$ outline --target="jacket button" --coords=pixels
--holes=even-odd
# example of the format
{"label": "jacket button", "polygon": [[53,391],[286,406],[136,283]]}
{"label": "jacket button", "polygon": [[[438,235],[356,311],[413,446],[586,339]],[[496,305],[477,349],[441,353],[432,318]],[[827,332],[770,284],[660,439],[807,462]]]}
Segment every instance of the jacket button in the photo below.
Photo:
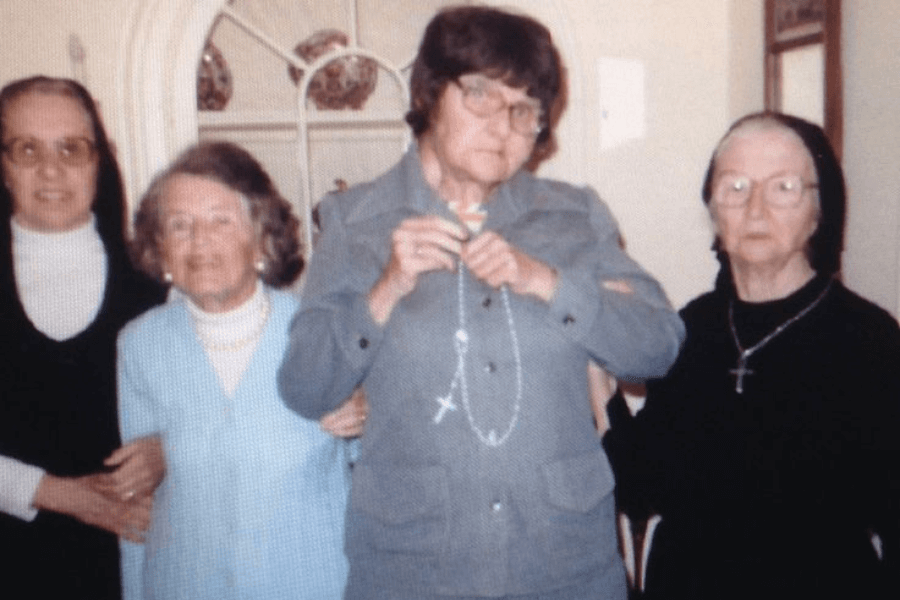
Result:
{"label": "jacket button", "polygon": [[503,509],[503,504],[499,501],[495,501],[491,503],[491,507],[490,507],[492,512],[498,512]]}
{"label": "jacket button", "polygon": [[488,362],[486,366],[485,367],[485,372],[488,373],[492,373],[496,372],[497,368],[495,363],[493,362]]}
{"label": "jacket button", "polygon": [[489,295],[487,298],[486,296],[482,302],[482,306],[486,309],[489,308],[492,302],[491,298]]}
{"label": "jacket button", "polygon": [[362,349],[366,349],[369,345],[369,341],[365,338],[360,338],[359,343],[359,347]]}
{"label": "jacket button", "polygon": [[570,325],[574,323],[575,322],[575,318],[571,315],[566,315],[563,319],[563,321],[562,321],[564,325]]}

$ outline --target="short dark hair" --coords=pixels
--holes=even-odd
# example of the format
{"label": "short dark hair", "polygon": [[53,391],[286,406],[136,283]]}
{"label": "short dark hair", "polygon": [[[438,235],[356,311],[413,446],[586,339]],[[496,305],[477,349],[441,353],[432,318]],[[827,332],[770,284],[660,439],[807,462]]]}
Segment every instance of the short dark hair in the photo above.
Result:
{"label": "short dark hair", "polygon": [[525,87],[528,95],[539,100],[542,108],[541,130],[536,139],[535,150],[543,152],[551,144],[553,108],[562,88],[563,70],[558,52],[546,27],[532,18],[486,7],[474,6],[462,6],[442,10],[431,20],[426,29],[413,65],[411,80],[411,108],[405,117],[417,138],[429,130],[438,102],[447,84],[468,73],[482,73],[515,88]]}
{"label": "short dark hair", "polygon": [[[97,231],[111,255],[124,257],[126,253],[125,238],[125,195],[120,171],[94,100],[88,91],[75,80],[39,75],[13,81],[0,90],[0,141],[5,134],[5,118],[8,107],[15,100],[27,94],[55,95],[73,99],[81,105],[91,124],[98,161],[96,192],[91,208],[95,214]],[[14,209],[13,197],[4,183],[0,182],[0,218],[7,220],[12,216]]]}
{"label": "short dark hair", "polygon": [[290,203],[282,197],[266,171],[250,153],[233,143],[220,141],[196,144],[186,150],[166,169],[155,177],[142,199],[135,217],[135,235],[132,247],[132,256],[136,266],[159,281],[163,276],[162,253],[159,245],[162,237],[161,204],[167,185],[173,177],[180,174],[197,176],[218,182],[242,196],[248,202],[251,220],[258,226],[261,238],[261,249],[265,256],[265,267],[261,275],[264,282],[275,287],[284,287],[295,281],[303,267],[299,241],[299,221],[293,213]]}
{"label": "short dark hair", "polygon": [[[811,266],[819,275],[834,275],[840,272],[842,251],[844,246],[844,230],[846,207],[846,188],[841,165],[827,137],[822,128],[801,118],[772,111],[764,111],[746,115],[733,123],[716,147],[710,160],[702,188],[702,199],[708,206],[711,201],[718,157],[735,132],[753,125],[758,125],[784,129],[794,133],[801,141],[811,156],[818,181],[819,223],[809,242],[807,255]],[[718,253],[720,262],[727,267],[727,257],[723,256],[718,238],[714,243],[713,249]]]}

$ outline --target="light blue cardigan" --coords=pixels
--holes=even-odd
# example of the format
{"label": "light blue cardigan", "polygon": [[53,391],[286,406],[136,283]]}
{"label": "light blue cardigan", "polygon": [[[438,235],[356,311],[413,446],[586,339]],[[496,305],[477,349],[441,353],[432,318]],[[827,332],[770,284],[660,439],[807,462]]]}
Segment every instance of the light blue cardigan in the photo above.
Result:
{"label": "light blue cardigan", "polygon": [[288,343],[288,326],[298,302],[285,292],[268,290],[273,307],[262,339],[232,399],[223,394],[216,374],[194,332],[185,302],[179,300],[152,310],[129,324],[118,337],[119,416],[123,442],[155,433],[163,438],[168,473],[155,495],[152,523],[145,546],[122,542],[123,593],[126,600],[174,599],[209,600],[282,598],[324,600],[341,598],[348,568],[342,549],[344,511],[349,483],[348,444],[323,432],[317,422],[304,419],[287,409],[277,395],[276,372]]}

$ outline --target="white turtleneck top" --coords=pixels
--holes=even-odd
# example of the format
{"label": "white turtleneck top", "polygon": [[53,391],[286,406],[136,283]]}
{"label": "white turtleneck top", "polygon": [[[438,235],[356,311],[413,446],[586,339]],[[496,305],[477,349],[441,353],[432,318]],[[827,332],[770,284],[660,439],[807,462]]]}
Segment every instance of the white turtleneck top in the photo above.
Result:
{"label": "white turtleneck top", "polygon": [[270,310],[270,302],[263,285],[257,283],[255,292],[244,304],[230,311],[218,313],[205,312],[185,295],[188,308],[197,334],[217,374],[223,389],[228,396],[232,397],[251,359],[265,327]]}
{"label": "white turtleneck top", "polygon": [[28,317],[37,329],[52,339],[60,341],[73,337],[88,327],[98,313],[105,289],[107,270],[106,253],[93,218],[83,226],[70,231],[49,233],[32,230],[22,226],[13,217],[11,221],[13,266],[18,295]]}

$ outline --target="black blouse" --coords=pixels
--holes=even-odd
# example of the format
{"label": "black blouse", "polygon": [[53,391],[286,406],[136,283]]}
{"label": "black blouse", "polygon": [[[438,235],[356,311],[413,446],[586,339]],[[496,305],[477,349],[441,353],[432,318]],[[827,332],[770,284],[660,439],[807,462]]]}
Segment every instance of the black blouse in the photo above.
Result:
{"label": "black blouse", "polygon": [[[649,598],[766,597],[832,597],[840,592],[855,598],[880,597],[888,574],[895,578],[900,519],[900,445],[896,429],[900,421],[900,332],[893,317],[830,279],[818,277],[784,300],[755,304],[736,301],[730,288],[720,289],[692,301],[682,312],[688,334],[679,359],[665,379],[649,383],[645,408],[633,419],[619,398],[609,408],[612,428],[603,441],[616,470],[618,490],[623,507],[637,514],[658,513],[663,518],[654,540],[646,578]],[[742,393],[736,392],[738,353],[728,314],[732,306],[734,328],[744,350],[758,343],[778,327],[818,301],[808,312],[760,347],[747,359]],[[878,533],[886,561],[879,562],[869,536]]]}
{"label": "black blouse", "polygon": [[[57,342],[37,330],[28,318],[19,299],[14,278],[9,220],[0,224],[0,392],[0,454],[38,466],[57,476],[78,476],[102,470],[102,460],[120,445],[116,412],[115,351],[117,332],[131,319],[164,300],[165,290],[135,271],[121,252],[114,255],[107,250],[107,280],[101,307],[94,321],[76,336]],[[0,538],[5,555],[1,562],[4,590],[28,590],[29,597],[119,598],[118,546],[115,536],[82,524],[68,517],[42,511],[32,523],[0,513]]]}

